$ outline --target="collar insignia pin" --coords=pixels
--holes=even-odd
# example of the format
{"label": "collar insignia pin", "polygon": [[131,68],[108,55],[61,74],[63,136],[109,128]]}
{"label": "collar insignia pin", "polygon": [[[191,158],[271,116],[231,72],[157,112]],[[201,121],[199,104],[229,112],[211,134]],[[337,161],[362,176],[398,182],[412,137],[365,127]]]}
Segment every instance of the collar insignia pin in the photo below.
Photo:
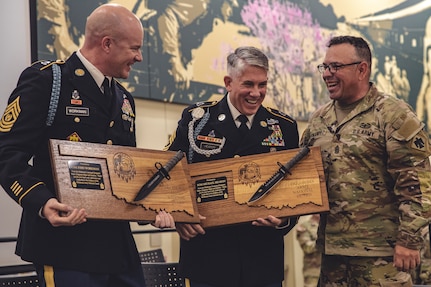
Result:
{"label": "collar insignia pin", "polygon": [[85,75],[85,71],[82,69],[76,69],[75,71],[75,75],[78,76],[84,76]]}

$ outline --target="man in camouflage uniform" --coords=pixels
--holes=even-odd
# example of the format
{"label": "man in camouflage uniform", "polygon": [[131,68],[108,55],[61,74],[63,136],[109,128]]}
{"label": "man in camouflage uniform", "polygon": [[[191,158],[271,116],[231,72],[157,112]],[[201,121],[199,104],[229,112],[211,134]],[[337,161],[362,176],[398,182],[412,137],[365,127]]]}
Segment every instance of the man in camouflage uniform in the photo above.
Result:
{"label": "man in camouflage uniform", "polygon": [[424,129],[424,124],[420,122],[408,104],[394,97],[379,92],[374,84],[369,82],[371,70],[371,52],[367,43],[361,38],[350,36],[341,36],[330,39],[324,61],[318,68],[327,87],[331,101],[317,110],[310,119],[309,124],[302,137],[301,144],[308,146],[320,146],[325,170],[330,208],[329,213],[321,215],[318,241],[323,244],[322,266],[319,286],[411,286],[412,280],[409,273],[414,274],[420,262],[420,251],[425,242],[420,232],[429,224],[423,213],[422,198],[429,191],[430,181],[430,166],[428,158],[430,151],[428,135]]}
{"label": "man in camouflage uniform", "polygon": [[428,285],[431,286],[431,256],[430,241],[429,226],[423,230],[422,235],[425,241],[425,243],[424,247],[421,251],[421,264],[419,270],[419,275],[416,281],[416,284]]}
{"label": "man in camouflage uniform", "polygon": [[317,287],[319,278],[321,263],[321,253],[316,245],[319,216],[318,214],[313,214],[307,218],[296,227],[296,237],[299,243],[304,254],[303,259],[303,269],[304,287]]}

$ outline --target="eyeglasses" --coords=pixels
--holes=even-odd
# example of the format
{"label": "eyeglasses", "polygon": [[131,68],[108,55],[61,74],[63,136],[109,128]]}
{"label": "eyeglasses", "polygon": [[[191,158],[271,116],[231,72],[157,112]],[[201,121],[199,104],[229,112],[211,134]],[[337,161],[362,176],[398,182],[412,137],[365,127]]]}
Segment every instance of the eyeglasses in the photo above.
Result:
{"label": "eyeglasses", "polygon": [[339,64],[331,63],[327,65],[325,64],[319,64],[317,67],[318,71],[322,74],[324,73],[326,69],[330,69],[328,70],[332,73],[336,73],[339,69],[344,67],[354,65],[359,64],[363,61],[357,61],[359,62],[355,62],[347,64]]}

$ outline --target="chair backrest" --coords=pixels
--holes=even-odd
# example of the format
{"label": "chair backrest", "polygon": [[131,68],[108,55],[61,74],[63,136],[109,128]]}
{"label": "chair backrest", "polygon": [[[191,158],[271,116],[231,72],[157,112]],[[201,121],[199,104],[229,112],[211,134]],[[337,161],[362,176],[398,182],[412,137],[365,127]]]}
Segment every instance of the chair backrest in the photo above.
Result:
{"label": "chair backrest", "polygon": [[29,287],[38,287],[42,286],[40,285],[36,274],[24,275],[19,274],[15,274],[13,275],[5,275],[1,277],[0,278],[0,285],[1,287],[6,286],[10,286]]}
{"label": "chair backrest", "polygon": [[145,282],[147,287],[185,287],[185,281],[178,273],[178,263],[149,263],[143,262],[141,264],[145,278]]}
{"label": "chair backrest", "polygon": [[20,265],[16,265],[0,266],[0,276],[3,275],[7,275],[7,276],[19,274],[17,273],[34,273],[36,270],[33,264],[22,264]]}
{"label": "chair backrest", "polygon": [[141,262],[165,262],[165,259],[163,254],[162,249],[156,249],[154,250],[144,251],[139,253],[140,258]]}
{"label": "chair backrest", "polygon": [[36,274],[34,264],[23,264],[21,265],[0,266],[0,287],[7,286],[32,287],[40,287],[40,285]]}

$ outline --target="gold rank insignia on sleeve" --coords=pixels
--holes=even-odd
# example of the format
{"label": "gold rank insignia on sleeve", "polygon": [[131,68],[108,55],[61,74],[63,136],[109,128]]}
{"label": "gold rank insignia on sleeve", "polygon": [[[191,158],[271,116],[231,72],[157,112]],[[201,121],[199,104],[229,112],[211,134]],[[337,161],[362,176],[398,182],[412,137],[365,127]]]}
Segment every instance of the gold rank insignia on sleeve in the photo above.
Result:
{"label": "gold rank insignia on sleeve", "polygon": [[18,181],[14,181],[10,187],[11,191],[13,192],[16,197],[19,204],[21,205],[22,199],[32,190],[38,186],[43,184],[42,182],[38,182],[26,190],[24,190],[20,183]]}
{"label": "gold rank insignia on sleeve", "polygon": [[7,106],[3,115],[0,122],[0,132],[9,132],[12,128],[18,117],[21,111],[20,105],[19,104],[20,96],[19,96]]}

